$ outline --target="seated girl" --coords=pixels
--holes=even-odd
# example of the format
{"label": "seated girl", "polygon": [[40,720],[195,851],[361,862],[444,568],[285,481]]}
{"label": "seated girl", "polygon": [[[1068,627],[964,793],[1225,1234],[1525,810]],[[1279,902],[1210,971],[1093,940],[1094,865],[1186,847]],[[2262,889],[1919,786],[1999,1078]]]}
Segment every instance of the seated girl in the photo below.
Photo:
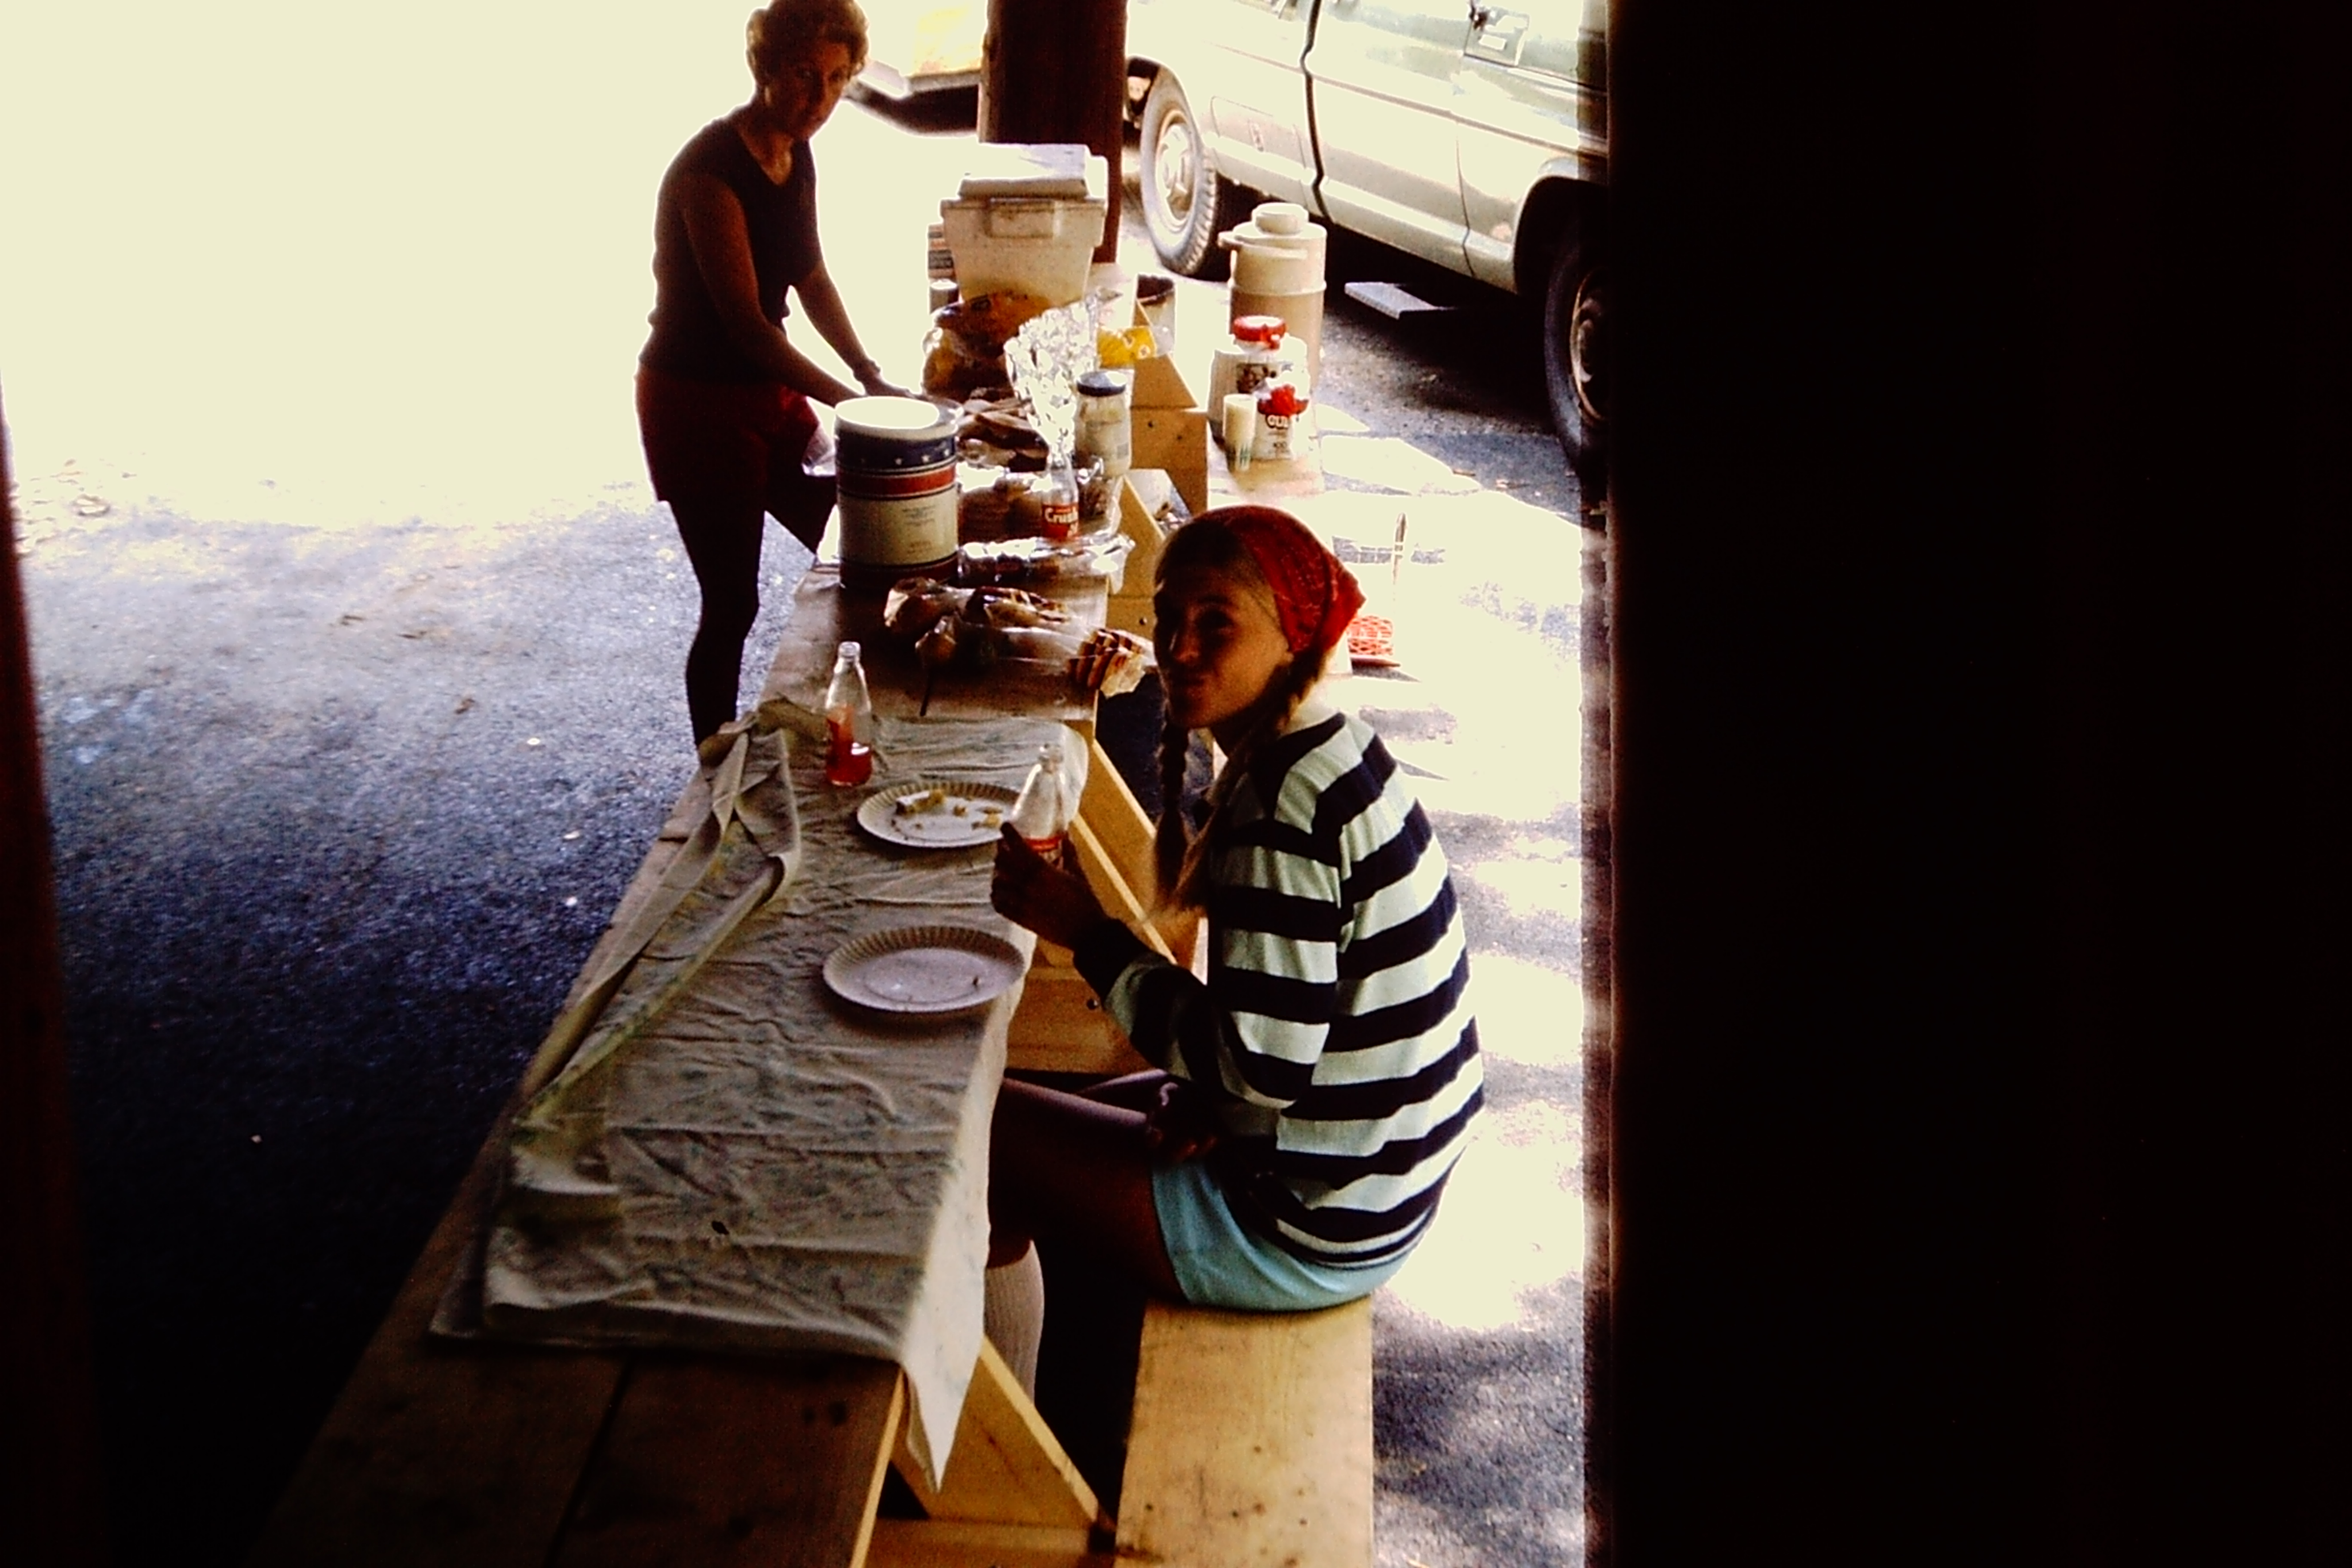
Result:
{"label": "seated girl", "polygon": [[[1269,1311],[1322,1308],[1367,1295],[1396,1270],[1428,1226],[1483,1097],[1465,939],[1444,855],[1397,765],[1368,725],[1315,699],[1316,683],[1363,599],[1351,576],[1307,529],[1284,512],[1246,505],[1205,511],[1171,537],[1155,582],[1156,653],[1168,702],[1157,847],[1164,905],[1206,916],[1207,981],[1169,962],[1104,911],[1083,879],[1037,855],[1008,831],[997,859],[992,897],[1000,912],[1075,952],[1077,966],[1139,1052],[1160,1068],[1076,1096],[1008,1079],[996,1108],[991,1168],[992,1265],[1022,1262],[1038,1235],[1120,1268],[1163,1299]],[[1226,755],[1196,833],[1187,826],[1181,787],[1191,732],[1205,729]]]}

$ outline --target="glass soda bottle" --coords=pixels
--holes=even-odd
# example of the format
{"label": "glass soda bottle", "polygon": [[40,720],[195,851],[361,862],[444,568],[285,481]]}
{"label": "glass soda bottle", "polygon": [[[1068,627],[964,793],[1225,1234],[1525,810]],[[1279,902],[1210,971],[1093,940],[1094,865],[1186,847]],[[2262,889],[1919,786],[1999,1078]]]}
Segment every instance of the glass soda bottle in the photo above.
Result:
{"label": "glass soda bottle", "polygon": [[1060,746],[1044,744],[1012,808],[1010,821],[1017,836],[1033,849],[1049,859],[1058,859],[1072,814],[1063,788]]}
{"label": "glass soda bottle", "polygon": [[1077,533],[1080,518],[1080,491],[1072,462],[1068,458],[1057,457],[1049,461],[1045,483],[1040,490],[1043,536],[1049,541],[1067,541]]}
{"label": "glass soda bottle", "polygon": [[871,750],[874,719],[868,689],[862,666],[860,644],[853,639],[841,642],[824,702],[828,736],[825,776],[828,783],[837,786],[861,785],[870,778],[873,767]]}

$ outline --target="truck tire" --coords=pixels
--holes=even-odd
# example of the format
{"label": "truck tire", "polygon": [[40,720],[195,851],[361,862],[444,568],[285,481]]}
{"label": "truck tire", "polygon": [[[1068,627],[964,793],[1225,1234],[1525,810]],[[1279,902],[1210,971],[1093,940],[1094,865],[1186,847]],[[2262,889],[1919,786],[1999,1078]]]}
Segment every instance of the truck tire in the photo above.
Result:
{"label": "truck tire", "polygon": [[1606,276],[1599,245],[1572,231],[1562,237],[1551,258],[1542,310],[1543,359],[1550,415],[1567,462],[1589,501],[1598,502],[1606,491],[1609,383],[1605,327]]}
{"label": "truck tire", "polygon": [[1219,177],[1210,160],[1204,134],[1181,88],[1171,71],[1159,71],[1146,99],[1139,136],[1141,203],[1147,231],[1161,263],[1181,275],[1218,279],[1226,275],[1230,254],[1215,244],[1217,235],[1248,216],[1250,194]]}

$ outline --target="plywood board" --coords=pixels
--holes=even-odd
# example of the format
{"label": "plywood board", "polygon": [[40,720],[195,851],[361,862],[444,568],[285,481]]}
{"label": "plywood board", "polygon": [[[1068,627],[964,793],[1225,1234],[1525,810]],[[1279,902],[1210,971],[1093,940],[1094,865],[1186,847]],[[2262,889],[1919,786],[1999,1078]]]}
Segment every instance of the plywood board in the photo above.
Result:
{"label": "plywood board", "polygon": [[1085,978],[1066,964],[1033,964],[1008,1034],[1008,1066],[1018,1070],[1114,1076],[1145,1069],[1150,1065],[1138,1054],[1104,1009]]}
{"label": "plywood board", "polygon": [[551,1568],[638,1568],[652,1563],[706,1568],[854,1568],[863,1558],[903,1395],[903,1374],[888,1363],[845,1357],[763,1360],[647,1356],[638,1358],[606,1439],[582,1484],[578,1510]]}

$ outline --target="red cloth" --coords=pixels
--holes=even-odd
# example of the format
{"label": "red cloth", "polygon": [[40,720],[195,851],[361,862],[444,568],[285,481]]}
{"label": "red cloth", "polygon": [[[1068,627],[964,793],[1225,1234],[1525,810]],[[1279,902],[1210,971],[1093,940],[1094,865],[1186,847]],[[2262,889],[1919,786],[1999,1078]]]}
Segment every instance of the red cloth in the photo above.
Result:
{"label": "red cloth", "polygon": [[1280,623],[1293,653],[1327,653],[1343,639],[1349,625],[1364,605],[1364,595],[1352,575],[1308,529],[1289,514],[1264,506],[1242,505],[1204,510],[1189,526],[1210,524],[1225,528],[1251,552],[1273,593]]}

